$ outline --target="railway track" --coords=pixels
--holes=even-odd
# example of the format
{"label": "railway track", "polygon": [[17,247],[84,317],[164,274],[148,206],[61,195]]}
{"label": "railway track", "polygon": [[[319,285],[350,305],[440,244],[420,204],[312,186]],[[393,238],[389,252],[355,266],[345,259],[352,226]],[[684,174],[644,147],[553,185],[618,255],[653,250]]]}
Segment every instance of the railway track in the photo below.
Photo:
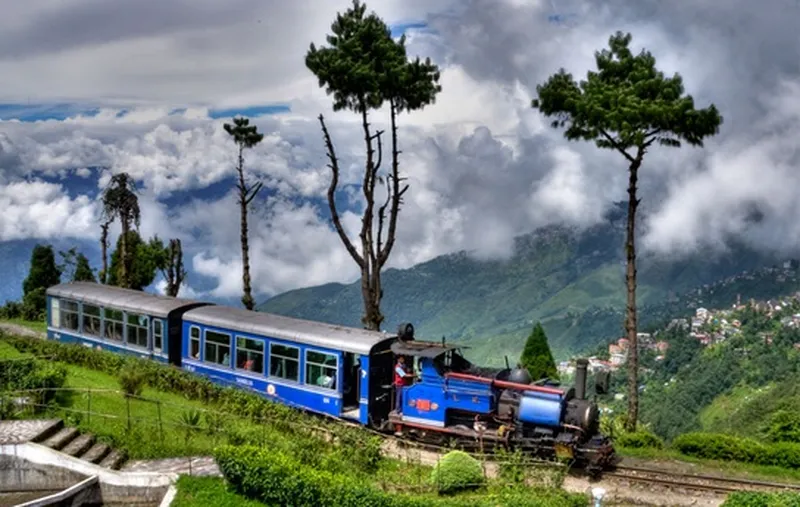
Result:
{"label": "railway track", "polygon": [[634,466],[618,465],[614,471],[604,472],[603,477],[658,485],[676,489],[704,491],[727,494],[732,492],[745,491],[778,492],[783,491],[800,493],[800,485],[745,479],[696,474],[687,474]]}

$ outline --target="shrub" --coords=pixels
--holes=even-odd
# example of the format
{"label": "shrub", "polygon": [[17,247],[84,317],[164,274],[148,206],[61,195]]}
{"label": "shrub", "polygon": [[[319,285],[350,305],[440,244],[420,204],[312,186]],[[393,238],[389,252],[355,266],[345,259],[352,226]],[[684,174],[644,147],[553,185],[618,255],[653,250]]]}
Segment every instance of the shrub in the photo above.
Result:
{"label": "shrub", "polygon": [[762,444],[754,440],[719,434],[701,433],[689,433],[677,437],[673,442],[673,447],[680,452],[687,455],[702,458],[720,460],[729,460],[752,463],[769,466],[777,466],[787,468],[800,468],[800,444],[788,443]]}
{"label": "shrub", "polygon": [[120,386],[126,397],[137,396],[141,395],[143,390],[146,385],[147,373],[144,369],[138,368],[134,363],[129,363],[119,372],[119,380]]}
{"label": "shrub", "polygon": [[501,505],[512,507],[577,507],[586,505],[586,497],[560,491],[528,490],[523,493],[508,491],[477,497],[460,498],[456,497],[440,498],[387,493],[361,479],[350,475],[333,473],[300,463],[289,454],[271,449],[252,446],[223,446],[215,450],[215,458],[225,478],[236,492],[269,505],[291,505],[295,507],[339,505],[354,505],[372,507],[485,507]]}
{"label": "shrub", "polygon": [[641,430],[631,433],[622,433],[614,442],[621,447],[636,448],[648,448],[663,449],[663,441],[658,436],[648,431]]}
{"label": "shrub", "polygon": [[44,404],[48,403],[56,396],[56,390],[64,385],[68,373],[64,366],[45,361],[32,358],[20,358],[2,361],[0,368],[0,389],[9,391],[22,390],[42,390],[36,393],[37,403]]}
{"label": "shrub", "polygon": [[768,425],[766,433],[768,438],[774,442],[791,442],[800,443],[800,414],[795,410],[779,410],[773,414]]}
{"label": "shrub", "polygon": [[800,494],[784,492],[778,493],[746,492],[737,492],[729,494],[722,507],[800,507]]}
{"label": "shrub", "polygon": [[475,488],[481,486],[485,480],[481,464],[474,458],[468,454],[462,451],[455,450],[449,452],[442,457],[432,471],[430,480],[437,488],[440,493],[450,493],[461,490]]}

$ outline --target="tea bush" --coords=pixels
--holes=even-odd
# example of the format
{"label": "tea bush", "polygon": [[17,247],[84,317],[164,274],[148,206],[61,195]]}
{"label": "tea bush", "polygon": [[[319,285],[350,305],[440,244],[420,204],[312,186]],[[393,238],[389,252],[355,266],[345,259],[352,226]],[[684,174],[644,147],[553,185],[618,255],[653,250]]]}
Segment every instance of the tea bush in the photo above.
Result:
{"label": "tea bush", "polygon": [[786,468],[800,468],[800,444],[788,443],[763,444],[750,439],[721,434],[701,433],[688,433],[679,436],[673,441],[672,446],[681,453],[694,457],[719,460],[731,460],[769,466],[776,466]]}
{"label": "tea bush", "polygon": [[621,447],[636,448],[649,448],[662,449],[664,445],[663,441],[658,436],[648,431],[641,430],[631,433],[621,433],[615,440],[615,444]]}
{"label": "tea bush", "polygon": [[484,484],[485,480],[481,464],[474,458],[468,454],[462,451],[455,450],[449,452],[442,457],[432,471],[430,479],[432,484],[436,487],[439,493],[450,493],[461,490],[477,488]]}
{"label": "tea bush", "polygon": [[587,502],[586,496],[551,490],[504,491],[478,496],[438,498],[425,495],[392,494],[381,490],[371,483],[355,476],[342,473],[334,473],[309,465],[304,465],[289,454],[271,449],[249,446],[223,446],[215,450],[215,458],[222,472],[234,491],[251,499],[258,500],[268,505],[291,505],[295,507],[314,507],[322,505],[356,505],[370,507],[485,507],[501,505],[512,507],[572,507],[585,506]]}

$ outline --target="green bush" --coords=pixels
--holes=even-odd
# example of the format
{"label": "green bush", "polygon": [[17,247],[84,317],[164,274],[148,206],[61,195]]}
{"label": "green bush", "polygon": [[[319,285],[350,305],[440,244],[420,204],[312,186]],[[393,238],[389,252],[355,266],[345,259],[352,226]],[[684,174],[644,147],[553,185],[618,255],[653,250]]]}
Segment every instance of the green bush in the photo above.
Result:
{"label": "green bush", "polygon": [[622,433],[615,441],[616,444],[621,447],[636,448],[648,448],[663,449],[663,442],[659,437],[652,433],[644,430],[640,430],[632,433]]}
{"label": "green bush", "polygon": [[792,493],[737,492],[729,494],[722,507],[800,507],[800,494]]}
{"label": "green bush", "polygon": [[455,450],[449,452],[442,457],[432,471],[430,479],[440,493],[450,493],[461,490],[477,488],[484,484],[485,479],[481,464],[474,458],[468,454],[462,451]]}
{"label": "green bush", "polygon": [[778,410],[771,417],[766,431],[767,437],[774,442],[789,442],[800,443],[800,413],[795,410]]}
{"label": "green bush", "polygon": [[785,468],[800,468],[800,444],[788,443],[765,444],[749,439],[720,434],[702,433],[688,433],[677,437],[672,444],[675,449],[684,454],[700,458],[719,460],[728,460],[752,463],[769,466],[777,466]]}
{"label": "green bush", "polygon": [[392,494],[382,491],[369,482],[351,475],[334,473],[301,463],[291,455],[274,449],[251,446],[223,446],[214,451],[215,458],[224,476],[235,492],[268,505],[291,505],[295,507],[354,505],[369,507],[487,507],[500,505],[512,507],[577,507],[586,505],[587,497],[554,490],[528,490],[524,492],[505,491],[483,496],[438,498],[421,495]]}
{"label": "green bush", "polygon": [[37,403],[49,403],[56,395],[56,389],[63,387],[67,376],[67,371],[65,367],[48,361],[39,360],[32,358],[16,358],[0,362],[0,389],[8,391],[35,390],[42,390],[30,396],[37,395]]}
{"label": "green bush", "polygon": [[129,363],[119,372],[119,380],[120,386],[126,397],[137,396],[141,395],[143,390],[146,385],[147,373],[145,370],[138,368],[134,363]]}

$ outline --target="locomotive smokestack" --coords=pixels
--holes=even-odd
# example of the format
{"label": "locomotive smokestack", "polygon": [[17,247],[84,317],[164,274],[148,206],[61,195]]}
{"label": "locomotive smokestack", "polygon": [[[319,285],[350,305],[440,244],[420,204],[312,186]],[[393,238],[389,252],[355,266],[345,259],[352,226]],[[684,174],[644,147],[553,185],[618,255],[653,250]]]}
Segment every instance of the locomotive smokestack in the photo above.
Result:
{"label": "locomotive smokestack", "polygon": [[575,398],[581,400],[586,399],[586,384],[588,360],[584,358],[579,358],[576,362]]}

